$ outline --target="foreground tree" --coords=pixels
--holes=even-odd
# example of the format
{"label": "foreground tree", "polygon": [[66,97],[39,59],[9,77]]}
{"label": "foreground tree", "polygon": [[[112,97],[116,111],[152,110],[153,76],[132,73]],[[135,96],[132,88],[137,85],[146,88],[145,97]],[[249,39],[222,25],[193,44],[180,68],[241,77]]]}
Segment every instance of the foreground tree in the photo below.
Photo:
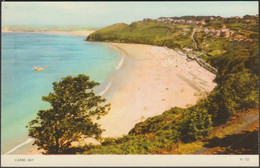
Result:
{"label": "foreground tree", "polygon": [[43,96],[42,100],[50,103],[52,107],[47,110],[40,110],[37,115],[36,119],[30,121],[28,126],[29,130],[29,136],[35,139],[34,144],[36,144],[39,149],[43,149],[45,154],[54,154],[67,153],[71,146],[71,143],[78,140],[83,137],[92,137],[98,140],[101,138],[101,134],[103,130],[101,129],[99,124],[96,123],[92,120],[98,120],[102,116],[108,113],[110,109],[110,104],[105,104],[105,99],[101,98],[101,96],[96,96],[92,89],[96,86],[100,84],[94,81],[90,81],[88,76],[82,75],[78,75],[77,77],[73,77],[69,76],[63,79],[59,82],[53,82],[53,88],[54,92],[49,94],[48,96]]}

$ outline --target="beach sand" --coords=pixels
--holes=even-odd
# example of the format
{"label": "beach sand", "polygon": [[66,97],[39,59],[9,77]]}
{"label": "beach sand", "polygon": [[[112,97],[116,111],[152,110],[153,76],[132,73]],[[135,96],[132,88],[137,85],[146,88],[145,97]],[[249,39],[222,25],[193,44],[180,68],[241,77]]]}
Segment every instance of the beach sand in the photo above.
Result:
{"label": "beach sand", "polygon": [[103,133],[103,137],[117,137],[128,134],[128,133],[138,122],[143,121],[149,117],[161,114],[165,111],[175,106],[182,107],[186,107],[195,103],[201,97],[201,93],[205,92],[209,92],[217,85],[212,82],[215,77],[216,76],[200,66],[194,61],[188,62],[185,55],[181,55],[175,51],[168,48],[148,45],[115,43],[109,43],[110,45],[119,49],[127,54],[121,67],[115,75],[110,88],[103,96],[111,103],[111,110],[108,115],[104,116],[98,121],[106,131]]}
{"label": "beach sand", "polygon": [[[109,113],[101,118],[98,122],[105,131],[103,133],[102,137],[119,137],[127,134],[138,122],[143,121],[149,117],[159,115],[174,106],[185,107],[195,104],[198,99],[202,97],[201,93],[206,92],[210,92],[216,85],[213,81],[215,75],[200,66],[194,61],[187,62],[185,55],[181,55],[174,50],[162,47],[147,45],[137,44],[107,43],[113,48],[122,53],[122,59],[120,60],[113,77],[109,79],[110,87],[105,87],[106,92],[102,96],[108,100],[111,104],[111,109]],[[41,154],[35,147],[33,147],[25,153],[28,154]],[[95,144],[95,141],[88,141],[91,142]],[[78,144],[77,141],[74,145]]]}

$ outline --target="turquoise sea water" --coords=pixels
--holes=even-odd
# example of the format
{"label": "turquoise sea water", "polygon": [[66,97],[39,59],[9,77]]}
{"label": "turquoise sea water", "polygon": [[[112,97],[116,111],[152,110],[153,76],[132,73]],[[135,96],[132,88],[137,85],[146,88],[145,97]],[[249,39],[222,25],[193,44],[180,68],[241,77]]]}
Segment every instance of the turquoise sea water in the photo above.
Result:
{"label": "turquoise sea water", "polygon": [[[97,81],[101,83],[114,71],[120,58],[120,54],[107,45],[102,43],[84,42],[85,37],[62,35],[34,34],[26,33],[2,33],[2,42],[1,85],[1,154],[5,153],[28,139],[26,126],[30,120],[34,119],[39,110],[48,108],[49,104],[41,100],[41,96],[47,96],[52,90],[52,83],[55,81],[60,81],[62,77],[65,77],[69,75],[76,76],[79,74],[85,74],[89,76],[91,80]],[[48,65],[48,70],[35,72],[34,70],[34,66],[43,67]]]}

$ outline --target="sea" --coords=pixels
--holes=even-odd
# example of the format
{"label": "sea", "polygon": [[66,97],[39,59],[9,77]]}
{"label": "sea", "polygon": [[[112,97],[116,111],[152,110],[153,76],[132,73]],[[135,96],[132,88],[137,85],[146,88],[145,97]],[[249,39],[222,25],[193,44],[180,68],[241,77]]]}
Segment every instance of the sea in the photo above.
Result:
{"label": "sea", "polygon": [[[59,35],[49,34],[23,33],[2,33],[1,60],[1,154],[12,154],[12,152],[33,140],[28,138],[28,130],[26,127],[30,121],[36,118],[38,111],[50,108],[50,103],[42,101],[42,96],[46,96],[53,91],[52,86],[53,81],[60,81],[63,77],[70,76],[76,76],[79,74],[84,74],[90,77],[90,79],[102,83],[95,91],[102,96],[111,84],[107,82],[109,85],[105,86],[107,80],[119,68],[122,63],[122,58],[121,54],[110,46],[104,43],[92,42],[85,41],[86,37],[82,36]],[[43,71],[35,71],[34,67],[49,67]]]}

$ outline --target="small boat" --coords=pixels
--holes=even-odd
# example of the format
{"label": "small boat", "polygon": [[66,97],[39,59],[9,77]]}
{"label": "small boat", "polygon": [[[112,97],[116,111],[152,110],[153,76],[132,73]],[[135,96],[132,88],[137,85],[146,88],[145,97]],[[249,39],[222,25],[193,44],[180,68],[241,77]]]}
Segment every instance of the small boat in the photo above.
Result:
{"label": "small boat", "polygon": [[38,68],[36,65],[34,68],[35,71],[42,71],[48,68],[47,66],[46,66],[42,68]]}

